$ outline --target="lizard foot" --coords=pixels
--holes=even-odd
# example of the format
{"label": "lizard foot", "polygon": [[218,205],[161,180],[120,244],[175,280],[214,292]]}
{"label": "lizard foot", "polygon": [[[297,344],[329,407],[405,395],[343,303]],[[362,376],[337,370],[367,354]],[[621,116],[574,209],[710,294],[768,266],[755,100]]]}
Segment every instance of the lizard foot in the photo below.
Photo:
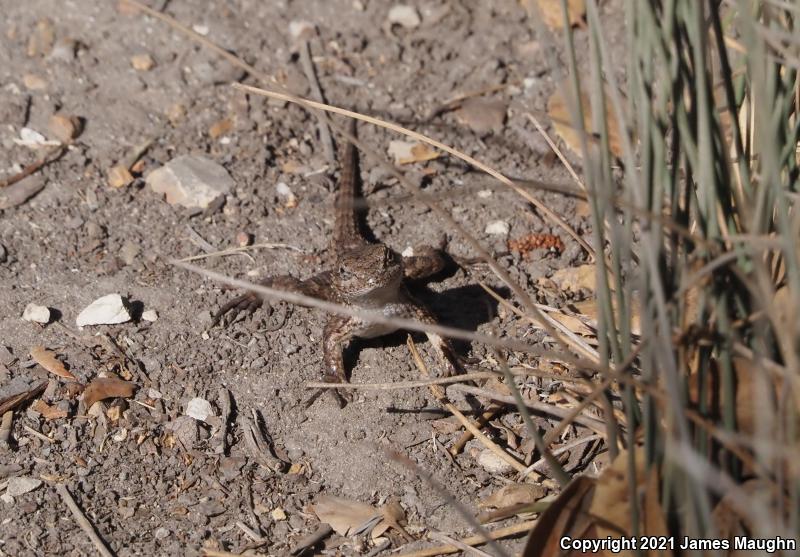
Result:
{"label": "lizard foot", "polygon": [[[329,391],[335,399],[340,409],[345,407],[348,403],[353,401],[353,395],[350,390],[342,389],[318,389],[306,402],[304,406],[307,408],[311,406],[325,391]],[[329,374],[325,374],[323,377],[323,381],[327,383],[342,383],[343,381],[337,376]]]}
{"label": "lizard foot", "polygon": [[229,313],[234,317],[243,311],[251,314],[263,304],[263,299],[254,293],[250,292],[231,300],[222,306],[215,314],[212,319],[211,327],[216,326],[225,315]]}

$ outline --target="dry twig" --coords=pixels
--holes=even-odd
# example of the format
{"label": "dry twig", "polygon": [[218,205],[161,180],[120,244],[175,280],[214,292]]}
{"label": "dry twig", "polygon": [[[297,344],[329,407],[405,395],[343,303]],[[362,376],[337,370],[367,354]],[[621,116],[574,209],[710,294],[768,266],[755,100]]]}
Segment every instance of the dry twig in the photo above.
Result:
{"label": "dry twig", "polygon": [[101,556],[106,557],[113,557],[114,554],[100,537],[91,523],[82,512],[67,489],[66,485],[59,483],[55,487],[60,496],[72,514],[77,523],[89,538]]}

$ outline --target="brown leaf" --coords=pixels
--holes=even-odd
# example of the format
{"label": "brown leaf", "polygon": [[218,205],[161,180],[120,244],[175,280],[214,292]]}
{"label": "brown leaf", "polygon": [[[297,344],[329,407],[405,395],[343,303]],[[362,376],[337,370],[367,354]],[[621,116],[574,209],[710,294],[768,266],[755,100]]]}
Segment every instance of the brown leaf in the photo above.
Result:
{"label": "brown leaf", "polygon": [[65,368],[64,364],[56,358],[56,354],[42,346],[35,346],[30,349],[30,354],[33,359],[46,370],[60,377],[74,381],[77,381],[77,378]]}
{"label": "brown leaf", "polygon": [[[558,31],[563,29],[563,17],[560,0],[521,0],[521,3],[528,13],[529,17],[536,17],[540,14],[542,18],[549,28]],[[568,0],[568,15],[571,26],[579,24],[583,19],[586,13],[585,0]],[[538,7],[538,15],[533,5],[534,1]]]}
{"label": "brown leaf", "polygon": [[523,503],[529,503],[534,502],[546,495],[546,490],[543,486],[529,483],[512,483],[503,487],[479,503],[480,507],[485,508],[492,507],[497,508],[510,506]]}
{"label": "brown leaf", "polygon": [[407,532],[403,526],[406,521],[405,511],[397,500],[391,499],[380,509],[384,519],[373,529],[371,536],[373,540],[379,537],[390,528],[394,528],[404,537],[407,542],[411,542],[415,539]]}
{"label": "brown leaf", "polygon": [[66,411],[46,403],[40,399],[36,399],[30,408],[41,414],[48,421],[57,419],[66,418],[68,414]]}
{"label": "brown leaf", "polygon": [[577,476],[570,483],[542,514],[529,535],[522,557],[548,557],[552,555],[573,555],[574,553],[564,553],[560,547],[560,539],[567,535],[578,536],[587,531],[588,519],[585,512],[594,492],[596,480],[585,476]]}
{"label": "brown leaf", "polygon": [[[583,155],[581,143],[581,131],[574,126],[567,95],[570,88],[569,83],[565,83],[553,93],[548,102],[548,113],[556,131],[573,152],[579,156]],[[616,113],[613,108],[607,91],[604,96],[605,100],[605,114],[608,130],[609,149],[614,156],[621,158],[623,154],[621,140]],[[584,129],[587,135],[587,143],[590,147],[599,143],[599,130],[594,130],[592,123],[592,109],[589,95],[582,92],[580,96],[580,103],[582,108],[584,120]]]}
{"label": "brown leaf", "polygon": [[587,289],[593,291],[596,289],[596,268],[594,264],[588,264],[575,267],[571,267],[557,270],[550,278],[561,289],[576,292],[582,289]]}
{"label": "brown leaf", "polygon": [[370,505],[340,497],[323,495],[314,504],[312,508],[319,520],[330,525],[339,535],[347,536],[349,532],[357,530],[369,521],[381,515],[381,512]]}
{"label": "brown leaf", "polygon": [[136,385],[130,382],[114,378],[96,378],[89,383],[83,393],[83,401],[87,410],[96,402],[110,398],[118,397],[127,398],[132,396],[135,389]]}

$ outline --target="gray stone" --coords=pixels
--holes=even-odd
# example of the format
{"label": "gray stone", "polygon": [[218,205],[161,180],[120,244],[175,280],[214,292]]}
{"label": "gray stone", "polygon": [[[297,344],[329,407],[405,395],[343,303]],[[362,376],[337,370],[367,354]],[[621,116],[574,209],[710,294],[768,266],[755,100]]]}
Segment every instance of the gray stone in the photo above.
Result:
{"label": "gray stone", "polygon": [[231,191],[235,184],[225,168],[213,161],[204,157],[189,155],[185,155],[176,158],[147,175],[146,181],[153,191],[165,194],[167,202],[173,205],[177,204],[189,208],[207,209],[215,200]]}

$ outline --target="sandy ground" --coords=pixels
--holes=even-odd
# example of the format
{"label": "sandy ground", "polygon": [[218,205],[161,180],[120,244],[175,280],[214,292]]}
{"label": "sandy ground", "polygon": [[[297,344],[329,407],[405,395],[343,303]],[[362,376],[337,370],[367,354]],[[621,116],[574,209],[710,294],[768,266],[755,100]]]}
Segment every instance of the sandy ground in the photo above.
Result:
{"label": "sandy ground", "polygon": [[[389,449],[401,452],[432,474],[470,508],[513,478],[487,470],[476,461],[482,447],[473,442],[453,461],[442,450],[461,436],[426,389],[364,392],[342,410],[327,396],[306,408],[307,382],[320,378],[323,313],[279,304],[222,328],[209,328],[211,313],[234,294],[207,279],[170,266],[167,260],[201,254],[197,236],[219,249],[235,246],[241,231],[255,240],[292,246],[200,261],[207,268],[245,279],[285,273],[306,277],[323,269],[331,227],[332,171],[318,139],[315,119],[301,108],[234,91],[229,82],[258,83],[160,21],[120,10],[115,1],[0,1],[0,180],[32,162],[43,152],[15,142],[24,126],[50,136],[48,121],[56,113],[82,118],[85,128],[61,158],[25,180],[44,182],[40,194],[0,214],[0,398],[49,380],[42,399],[67,411],[67,417],[50,420],[26,406],[15,412],[10,445],[0,449],[0,485],[13,476],[44,480],[36,490],[0,500],[0,555],[88,555],[95,551],[53,487],[63,481],[106,543],[119,555],[192,555],[205,548],[239,552],[253,541],[237,523],[245,524],[263,538],[259,553],[280,555],[320,523],[307,506],[326,494],[378,505],[390,499],[400,501],[415,536],[430,528],[461,536],[471,530],[463,518],[424,482],[387,456]],[[419,2],[420,25],[410,29],[386,24],[391,3],[376,0],[185,2],[155,3],[301,96],[309,89],[288,31],[292,20],[313,21],[319,34],[309,42],[322,89],[330,102],[414,128],[492,164],[511,177],[570,183],[522,112],[543,111],[561,73],[549,70],[532,23],[518,2]],[[407,167],[428,192],[489,249],[517,282],[541,302],[562,306],[564,295],[535,285],[555,270],[584,263],[587,258],[575,241],[509,189],[453,160],[444,158]],[[475,257],[465,241],[423,206],[405,199],[402,187],[376,164],[362,160],[362,179],[371,208],[367,220],[375,236],[398,250],[447,237],[449,254],[461,259]],[[502,287],[485,265],[454,269],[419,295],[447,325],[538,342],[544,335],[494,302],[478,287],[478,280]],[[169,204],[145,185],[143,175],[184,154],[202,155],[224,166],[236,184],[222,208],[198,214]],[[419,378],[402,333],[359,344],[349,355],[352,382],[387,382]],[[110,399],[91,417],[67,384],[33,363],[28,353],[35,344],[54,350],[83,384],[103,374],[119,374],[139,387],[131,399]],[[458,94],[504,84],[508,86],[488,96],[506,109],[505,125],[478,134],[451,110],[425,121],[432,110]],[[77,329],[75,316],[95,298],[119,292],[139,314],[155,309],[159,319]],[[257,460],[245,441],[241,422],[257,412],[278,456],[293,465],[290,473],[272,471]],[[107,171],[144,142],[151,142],[130,185],[114,189],[107,184]],[[506,241],[534,233],[559,236],[563,251],[535,250],[525,257],[508,250]],[[588,239],[588,221],[571,200],[552,194],[535,194]],[[503,426],[527,441],[517,414],[508,413],[486,431],[497,441],[507,442]],[[383,154],[398,136],[362,124],[358,135]],[[210,401],[217,417],[206,424],[185,416],[188,401],[198,397]],[[28,303],[48,306],[58,313],[47,327],[20,319]],[[458,342],[461,357],[490,366],[494,360],[483,344]],[[369,551],[370,545],[334,536],[344,555]],[[130,58],[147,53],[155,64],[148,70],[135,70]],[[509,235],[485,232],[496,220],[508,225]],[[288,185],[297,203],[278,193],[279,182]],[[526,356],[510,354],[511,364],[538,362]],[[422,335],[417,339],[426,356],[432,355]],[[233,403],[229,414],[223,414],[227,392]],[[287,322],[279,330],[267,330],[284,316]],[[461,409],[472,412],[469,402],[455,399]],[[392,533],[393,548],[406,543]]]}

